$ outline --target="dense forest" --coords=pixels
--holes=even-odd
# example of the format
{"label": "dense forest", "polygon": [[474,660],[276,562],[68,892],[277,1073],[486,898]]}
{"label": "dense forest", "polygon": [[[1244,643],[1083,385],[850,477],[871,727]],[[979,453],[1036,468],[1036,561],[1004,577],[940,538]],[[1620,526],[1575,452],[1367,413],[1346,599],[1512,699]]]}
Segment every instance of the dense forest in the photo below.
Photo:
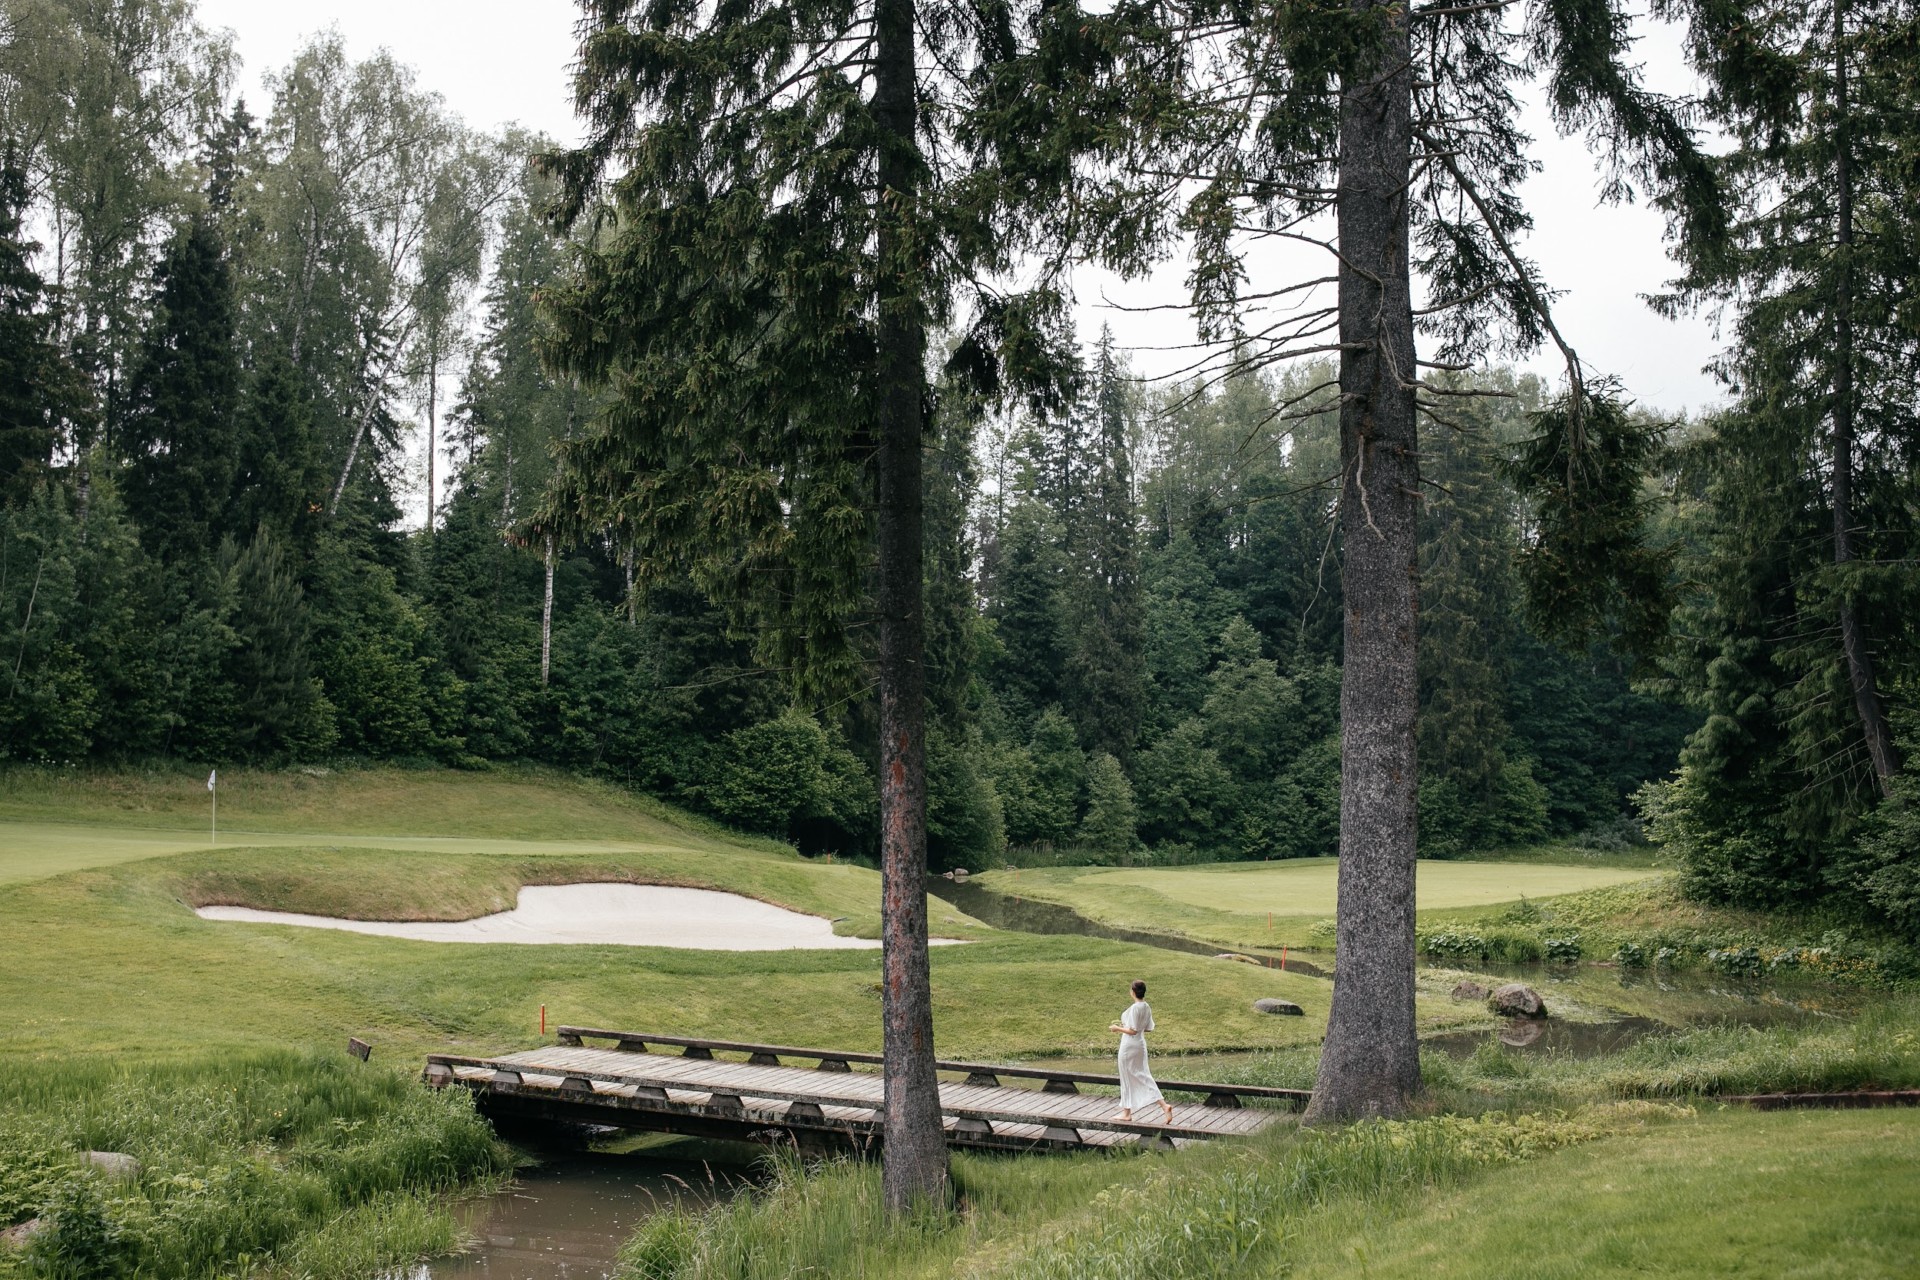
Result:
{"label": "dense forest", "polygon": [[[604,776],[811,850],[869,856],[877,838],[875,698],[799,695],[744,619],[696,575],[636,584],[634,533],[612,522],[585,537],[549,503],[564,445],[607,408],[606,391],[556,370],[548,292],[566,285],[600,224],[553,230],[551,182],[527,163],[541,139],[474,133],[388,56],[352,61],[337,36],[315,38],[251,105],[234,98],[232,53],[175,0],[100,5],[8,5],[0,84],[0,544],[0,755],[31,764],[530,760]],[[1448,373],[1449,414],[1421,437],[1419,834],[1429,858],[1562,836],[1613,846],[1651,831],[1679,854],[1695,893],[1745,905],[1820,900],[1920,931],[1920,667],[1916,391],[1913,80],[1865,76],[1854,107],[1859,241],[1842,294],[1830,290],[1833,189],[1818,158],[1846,117],[1726,96],[1718,103],[1748,206],[1723,253],[1685,264],[1669,307],[1725,307],[1727,406],[1692,422],[1633,410],[1647,453],[1637,495],[1662,577],[1657,634],[1602,606],[1608,637],[1565,625],[1540,562],[1539,515],[1520,477],[1556,389],[1492,364]],[[1309,363],[1176,383],[1142,381],[1106,336],[1074,353],[1067,394],[1050,407],[981,409],[957,386],[932,400],[925,485],[929,844],[936,867],[1035,859],[1181,861],[1332,855],[1339,827],[1342,594],[1336,375]],[[1839,422],[1825,393],[1833,296],[1846,296],[1852,410]],[[1891,10],[1861,38],[1905,49],[1917,36]]]}

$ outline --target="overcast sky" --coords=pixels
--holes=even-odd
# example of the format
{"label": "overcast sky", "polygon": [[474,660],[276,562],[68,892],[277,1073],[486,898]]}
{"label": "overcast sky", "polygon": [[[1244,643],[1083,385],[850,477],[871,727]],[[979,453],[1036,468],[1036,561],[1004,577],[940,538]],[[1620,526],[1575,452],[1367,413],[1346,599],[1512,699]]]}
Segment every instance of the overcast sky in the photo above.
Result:
{"label": "overcast sky", "polygon": [[[578,136],[569,101],[568,68],[575,52],[573,0],[318,0],[297,4],[250,0],[199,0],[203,23],[230,29],[243,64],[241,87],[264,110],[261,75],[286,63],[304,37],[330,26],[339,28],[356,58],[383,46],[418,70],[419,80],[475,126],[491,128],[512,121],[567,141]],[[1537,227],[1525,250],[1541,264],[1548,280],[1565,295],[1556,308],[1560,327],[1590,367],[1622,378],[1632,398],[1667,411],[1702,408],[1720,398],[1715,382],[1701,371],[1718,346],[1705,321],[1664,322],[1640,302],[1640,295],[1658,290],[1673,272],[1662,245],[1662,219],[1644,207],[1599,207],[1593,167],[1581,141],[1557,139],[1541,111],[1528,119],[1543,169],[1524,192]],[[1131,306],[1176,302],[1183,294],[1184,264],[1173,261],[1148,281],[1123,283],[1088,272],[1079,282],[1082,331],[1089,337],[1108,321],[1142,372],[1155,375],[1179,366],[1183,356],[1146,350],[1191,341],[1191,329],[1180,315],[1115,311],[1100,306],[1103,297]],[[1685,71],[1670,34],[1653,31],[1640,48],[1653,85],[1670,91],[1685,87]],[[1558,380],[1558,358],[1541,354],[1528,366]]]}

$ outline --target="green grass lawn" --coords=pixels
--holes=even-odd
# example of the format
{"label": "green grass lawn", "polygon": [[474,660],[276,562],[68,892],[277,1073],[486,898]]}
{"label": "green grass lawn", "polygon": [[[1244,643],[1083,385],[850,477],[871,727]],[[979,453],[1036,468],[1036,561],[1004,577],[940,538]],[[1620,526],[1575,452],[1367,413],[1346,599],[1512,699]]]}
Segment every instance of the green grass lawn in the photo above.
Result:
{"label": "green grass lawn", "polygon": [[[168,1058],[277,1045],[335,1047],[351,1034],[375,1041],[382,1058],[408,1060],[429,1049],[502,1050],[535,1043],[540,1005],[559,1021],[869,1049],[879,1046],[879,956],[872,951],[694,952],[652,948],[433,944],[280,926],[201,921],[190,908],[214,902],[364,918],[457,920],[510,907],[521,885],[613,881],[672,884],[736,892],[834,920],[842,933],[877,935],[880,877],[863,867],[804,859],[779,844],[741,839],[604,787],[524,773],[417,773],[388,770],[325,775],[238,774],[230,785],[243,821],[274,833],[241,847],[193,848],[198,834],[134,827],[191,817],[202,778],[166,774],[100,778],[97,788],[42,772],[0,776],[0,848],[16,882],[0,885],[0,998],[14,1012],[0,1038],[0,1056],[107,1052]],[[936,950],[932,964],[941,1052],[1005,1057],[1106,1056],[1125,981],[1139,976],[1153,984],[1162,1053],[1313,1044],[1323,1031],[1329,996],[1323,980],[1091,939],[1042,938],[991,930],[934,900],[933,931],[970,943]],[[1428,1029],[1483,1023],[1482,1011],[1431,998],[1420,1006]],[[1294,999],[1309,1016],[1280,1019],[1251,1010],[1262,995]],[[554,827],[539,826],[550,795]]]}
{"label": "green grass lawn", "polygon": [[1320,1224],[1338,1229],[1305,1234],[1291,1261],[1293,1277],[1338,1277],[1575,1280],[1617,1276],[1815,1278],[1913,1277],[1920,1268],[1920,1110],[1864,1112],[1712,1113],[1638,1134],[1606,1139],[1491,1171],[1465,1185],[1428,1195],[1384,1221],[1344,1219]]}
{"label": "green grass lawn", "polygon": [[[1334,915],[1338,864],[1335,859],[1297,859],[1272,862],[1232,863],[1173,868],[1046,868],[988,872],[976,878],[980,884],[998,891],[1066,905],[1092,919],[1116,927],[1174,932],[1228,947],[1330,946],[1331,939],[1310,930]],[[1647,879],[1648,869],[1630,866],[1438,861],[1422,861],[1418,866],[1417,905],[1422,912],[1442,912],[1543,898]]]}

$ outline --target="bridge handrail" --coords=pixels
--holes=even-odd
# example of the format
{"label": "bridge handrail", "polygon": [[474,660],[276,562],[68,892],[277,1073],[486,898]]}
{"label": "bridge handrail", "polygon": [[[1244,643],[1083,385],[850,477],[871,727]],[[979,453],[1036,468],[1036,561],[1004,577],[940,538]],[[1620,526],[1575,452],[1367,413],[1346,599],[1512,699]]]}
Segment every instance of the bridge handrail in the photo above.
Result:
{"label": "bridge handrail", "polygon": [[[884,1064],[884,1056],[868,1052],[831,1050],[561,1025],[554,1030],[561,1042],[579,1046],[582,1038],[607,1039],[628,1043],[651,1044],[782,1057],[808,1058],[845,1063]],[[1119,1087],[1120,1081],[1116,1075],[959,1061],[936,1060],[936,1069],[944,1071]],[[1163,1090],[1286,1101],[1304,1106],[1311,1097],[1311,1091],[1267,1086],[1155,1079]]]}
{"label": "bridge handrail", "polygon": [[[571,1077],[615,1085],[633,1085],[666,1091],[712,1095],[717,1092],[736,1098],[749,1097],[878,1112],[878,1104],[823,1093],[772,1086],[743,1086],[622,1072],[612,1072],[437,1053],[425,1055],[429,1070],[437,1065],[448,1069],[450,1080],[466,1085],[485,1083],[496,1088],[497,1081],[461,1079],[457,1068],[512,1073],[525,1089],[524,1076]],[[1211,1139],[1222,1135],[1204,1125],[1119,1120],[1104,1116],[1075,1117],[1070,1122],[1074,1128],[1157,1136]],[[941,1100],[941,1113],[958,1118],[1042,1125],[1057,1123],[1044,1117],[1008,1110],[951,1103]]]}

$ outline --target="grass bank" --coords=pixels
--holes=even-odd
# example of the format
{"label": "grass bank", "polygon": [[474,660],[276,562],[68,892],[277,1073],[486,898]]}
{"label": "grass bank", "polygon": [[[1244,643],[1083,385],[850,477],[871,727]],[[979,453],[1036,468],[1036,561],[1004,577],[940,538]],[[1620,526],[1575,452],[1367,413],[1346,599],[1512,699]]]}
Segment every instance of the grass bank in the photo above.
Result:
{"label": "grass bank", "polygon": [[[1470,1276],[1742,1275],[1907,1276],[1920,1223],[1908,1209],[1920,1194],[1920,1111],[1765,1114],[1723,1107],[1699,1096],[1704,1091],[1907,1086],[1920,1079],[1920,1001],[1893,999],[1856,1024],[1693,1031],[1651,1041],[1607,1060],[1530,1059],[1491,1046],[1464,1063],[1430,1055],[1425,1116],[1325,1132],[1277,1129],[1250,1141],[1195,1147],[1166,1157],[1135,1154],[1039,1162],[956,1156],[957,1212],[893,1224],[882,1214],[874,1169],[834,1165],[806,1176],[790,1165],[767,1190],[703,1213],[676,1214],[647,1224],[627,1249],[622,1280],[753,1280],[801,1273],[978,1280],[1196,1280],[1224,1276],[1423,1274]],[[1276,1083],[1309,1083],[1312,1054],[1286,1052],[1248,1074]]]}
{"label": "grass bank", "polygon": [[1425,955],[1440,960],[1502,959],[1520,961],[1550,957],[1608,962],[1636,971],[1703,969],[1732,978],[1756,978],[1798,974],[1870,987],[1920,986],[1920,949],[1911,942],[1826,913],[1789,908],[1761,912],[1705,905],[1685,898],[1672,878],[1662,878],[1576,891],[1548,899],[1422,913],[1419,942]]}
{"label": "grass bank", "polygon": [[1361,1275],[1388,1280],[1479,1280],[1491,1276],[1526,1276],[1533,1280],[1582,1280],[1611,1276],[1858,1278],[1912,1276],[1920,1250],[1920,1112],[1712,1114],[1638,1134],[1615,1136],[1536,1161],[1490,1170],[1459,1185],[1435,1188],[1381,1217],[1370,1215],[1363,1234],[1347,1223],[1323,1219],[1296,1237],[1289,1275],[1303,1280]]}
{"label": "grass bank", "polygon": [[[172,1067],[130,1066],[100,1056],[42,1064],[13,1063],[0,1079],[0,1225],[40,1218],[24,1250],[0,1248],[0,1276],[309,1276],[359,1280],[406,1261],[451,1248],[458,1238],[445,1193],[506,1177],[512,1159],[458,1091],[430,1094],[402,1073],[332,1056],[284,1052],[208,1058]],[[134,1176],[111,1176],[82,1157],[88,1150],[126,1154],[139,1162]]]}

